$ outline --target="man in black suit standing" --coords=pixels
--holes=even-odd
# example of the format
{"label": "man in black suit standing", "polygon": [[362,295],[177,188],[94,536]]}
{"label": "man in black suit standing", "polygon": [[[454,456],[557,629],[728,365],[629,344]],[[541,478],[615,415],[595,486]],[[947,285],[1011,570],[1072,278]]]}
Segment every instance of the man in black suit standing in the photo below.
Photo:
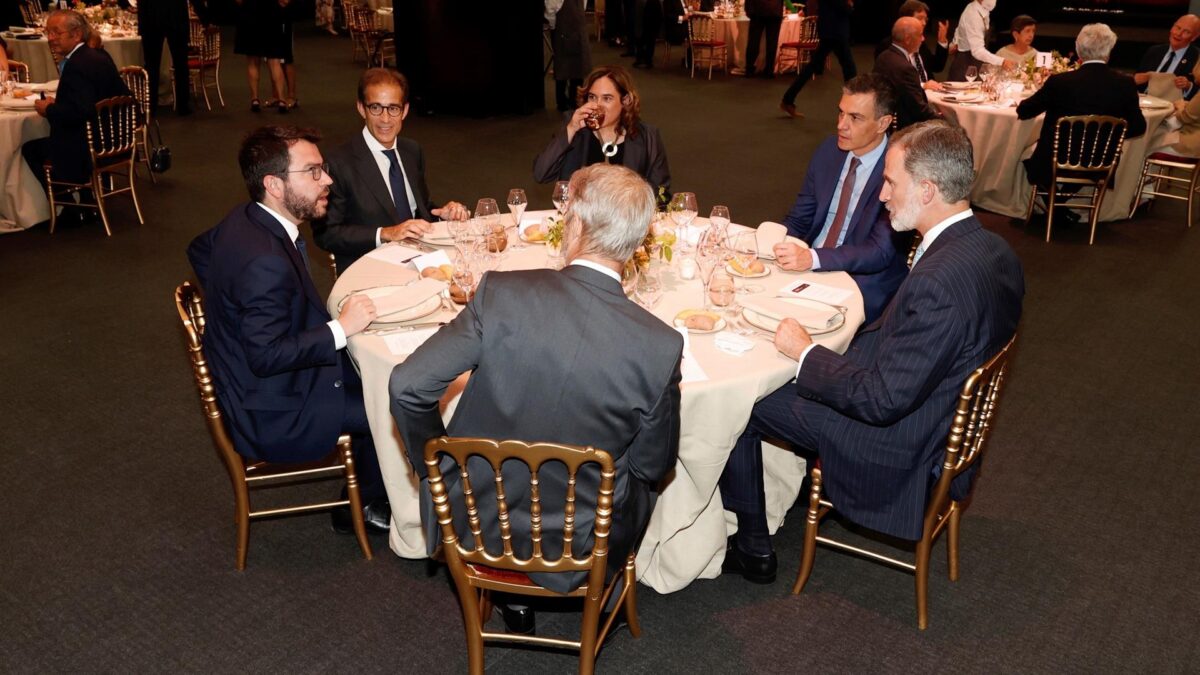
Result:
{"label": "man in black suit standing", "polygon": [[889,80],[897,92],[897,128],[901,129],[915,123],[941,117],[929,102],[921,79],[924,69],[918,53],[924,39],[920,21],[913,17],[901,17],[895,23],[892,30],[892,43],[890,47],[877,55],[873,70]]}
{"label": "man in black suit standing", "polygon": [[804,116],[796,110],[795,100],[803,88],[816,74],[823,73],[826,57],[832,53],[836,56],[843,72],[844,81],[848,81],[857,75],[857,69],[854,61],[850,43],[851,38],[850,29],[851,17],[854,6],[854,0],[821,0],[818,7],[817,28],[819,46],[811,56],[809,63],[803,68],[783,95],[780,107],[786,114],[795,118]]}
{"label": "man in black suit standing", "polygon": [[745,77],[752,77],[756,75],[756,63],[759,53],[760,42],[765,34],[765,55],[763,71],[758,75],[769,80],[774,77],[776,53],[778,48],[778,40],[782,24],[783,0],[748,0],[745,4],[745,13],[749,17],[748,38],[745,56],[746,56]]}
{"label": "man in black suit standing", "polygon": [[747,427],[733,449],[720,483],[723,505],[737,514],[738,530],[730,542],[723,569],[757,583],[773,582],[777,566],[766,523],[761,438],[781,438],[808,459],[821,459],[827,492],[841,514],[856,524],[908,541],[920,539],[924,507],[946,440],[955,401],[966,377],[1000,350],[1014,334],[1021,313],[1024,284],[1020,261],[1002,238],[982,228],[967,202],[975,174],[971,143],[964,130],[939,120],[911,126],[894,137],[886,155],[881,200],[887,204],[894,230],[918,230],[923,238],[912,268],[881,318],[860,330],[844,356],[815,344],[800,324],[790,319],[781,323],[774,340],[778,351],[798,362],[796,380],[755,404]]}
{"label": "man in black suit standing", "polygon": [[407,79],[395,70],[373,67],[361,75],[357,91],[357,110],[365,124],[362,131],[329,153],[329,171],[333,178],[327,215],[312,222],[314,239],[321,248],[334,254],[338,271],[342,272],[358,258],[386,242],[420,236],[430,230],[430,220],[465,220],[470,214],[462,204],[452,201],[439,208],[434,205],[426,185],[423,151],[417,142],[398,137],[409,110]]}
{"label": "man in black suit standing", "polygon": [[[298,224],[325,214],[331,181],[316,143],[320,138],[314,130],[269,126],[252,131],[241,143],[238,159],[251,200],[234,208],[218,225],[194,238],[186,253],[208,302],[204,346],[217,383],[217,397],[237,452],[248,459],[275,462],[313,461],[331,453],[340,434],[351,433],[367,526],[386,533],[390,525],[390,515],[363,401],[361,380],[344,350],[348,338],[365,329],[376,316],[374,303],[364,295],[351,295],[335,320],[331,318],[310,277],[310,264]],[[333,511],[334,530],[352,532],[348,507]]]}
{"label": "man in black suit standing", "polygon": [[55,10],[46,21],[46,37],[52,52],[59,58],[60,81],[56,94],[34,102],[37,113],[49,121],[50,137],[28,141],[22,148],[22,154],[36,177],[46,186],[43,166],[47,159],[52,162],[52,176],[56,180],[78,183],[87,182],[91,167],[87,143],[86,123],[94,119],[96,102],[116,96],[130,95],[111,58],[105,53],[86,45],[90,32],[86,19],[79,13],[72,10]]}
{"label": "man in black suit standing", "polygon": [[[149,77],[150,113],[157,117],[158,111],[160,68],[164,39],[170,51],[175,83],[175,109],[178,115],[187,115],[191,113],[191,93],[188,63],[189,23],[188,0],[144,0],[138,6],[138,32],[142,39],[144,65]],[[202,0],[190,0],[193,8],[202,21],[206,21],[205,7]]]}
{"label": "man in black suit standing", "polygon": [[[390,386],[392,409],[412,466],[421,478],[427,477],[423,458],[426,441],[444,435],[590,445],[608,452],[615,462],[613,525],[609,538],[608,575],[623,566],[650,517],[656,485],[675,464],[679,435],[680,369],[683,340],[678,333],[625,296],[620,285],[620,270],[645,237],[656,204],[652,188],[634,172],[617,165],[595,164],[573,174],[562,249],[569,264],[563,271],[541,270],[487,273],[465,310],[392,371]],[[539,474],[545,558],[556,559],[561,551],[548,548],[560,543],[567,472],[545,466]],[[584,472],[578,477],[576,532],[590,533],[574,542],[576,556],[591,548],[598,472]],[[469,463],[476,503],[495,514],[495,485],[488,464]],[[437,403],[451,382],[467,371],[472,373],[448,428],[444,426]],[[586,579],[582,573],[530,574],[538,583],[561,593],[576,588]],[[427,489],[422,489],[422,515],[431,549],[439,541],[438,526]],[[483,538],[489,551],[500,551],[500,530],[495,517],[484,520]],[[457,471],[444,471],[451,502],[461,504],[462,490]],[[512,527],[529,529],[528,501],[510,511]],[[529,537],[514,537],[518,554],[530,555]],[[460,536],[470,537],[465,517],[458,523]],[[521,471],[513,466],[514,482]]]}
{"label": "man in black suit standing", "polygon": [[1174,23],[1170,31],[1168,43],[1151,47],[1143,57],[1134,76],[1140,91],[1145,92],[1154,73],[1173,73],[1175,76],[1173,84],[1179,89],[1185,99],[1190,100],[1196,91],[1193,74],[1200,52],[1191,42],[1200,34],[1200,17],[1188,13]]}
{"label": "man in black suit standing", "polygon": [[1082,28],[1076,39],[1076,51],[1083,64],[1076,70],[1051,76],[1035,94],[1018,105],[1017,114],[1020,119],[1031,119],[1045,113],[1035,151],[1024,163],[1030,183],[1044,188],[1048,186],[1052,173],[1053,149],[1058,120],[1063,116],[1084,115],[1110,115],[1127,120],[1126,138],[1138,137],[1146,132],[1147,125],[1139,106],[1138,93],[1133,79],[1110,68],[1106,63],[1118,37],[1106,24],[1089,24]]}

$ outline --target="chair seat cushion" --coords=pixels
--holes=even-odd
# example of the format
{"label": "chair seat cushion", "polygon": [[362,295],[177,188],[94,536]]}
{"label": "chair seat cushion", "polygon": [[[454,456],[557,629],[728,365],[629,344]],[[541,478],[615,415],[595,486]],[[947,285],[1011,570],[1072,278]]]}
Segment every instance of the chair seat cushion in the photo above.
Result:
{"label": "chair seat cushion", "polygon": [[812,50],[817,48],[819,44],[817,41],[794,41],[790,42],[785,42],[780,44],[780,48],[789,49],[801,49]]}
{"label": "chair seat cushion", "polygon": [[204,66],[214,65],[219,61],[216,59],[207,60],[198,58],[189,58],[188,63],[189,68],[195,69]]}
{"label": "chair seat cushion", "polygon": [[1186,156],[1168,152],[1161,151],[1150,154],[1147,159],[1152,160],[1165,161],[1190,164],[1200,163],[1200,158]]}
{"label": "chair seat cushion", "polygon": [[692,42],[692,46],[707,47],[723,47],[726,45],[725,41],[701,41],[697,40]]}
{"label": "chair seat cushion", "polygon": [[538,586],[525,573],[478,564],[468,563],[467,566],[472,572],[481,578],[490,581],[534,587]]}

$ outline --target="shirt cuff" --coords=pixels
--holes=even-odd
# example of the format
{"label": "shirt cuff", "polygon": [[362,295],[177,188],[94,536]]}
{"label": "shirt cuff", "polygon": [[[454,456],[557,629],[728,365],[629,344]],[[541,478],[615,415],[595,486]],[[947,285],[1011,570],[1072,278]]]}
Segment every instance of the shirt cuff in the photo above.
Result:
{"label": "shirt cuff", "polygon": [[333,335],[335,343],[335,349],[340,350],[345,348],[347,344],[347,336],[339,321],[335,319],[327,323]]}
{"label": "shirt cuff", "polygon": [[375,235],[375,246],[378,247],[382,245],[381,233],[383,228],[377,228]]}
{"label": "shirt cuff", "polygon": [[800,371],[807,355],[816,345],[815,341],[803,350],[799,357],[795,375],[794,379],[798,379]]}
{"label": "shirt cuff", "polygon": [[812,264],[810,270],[815,271],[820,268],[820,263],[818,255],[816,250],[811,250]]}

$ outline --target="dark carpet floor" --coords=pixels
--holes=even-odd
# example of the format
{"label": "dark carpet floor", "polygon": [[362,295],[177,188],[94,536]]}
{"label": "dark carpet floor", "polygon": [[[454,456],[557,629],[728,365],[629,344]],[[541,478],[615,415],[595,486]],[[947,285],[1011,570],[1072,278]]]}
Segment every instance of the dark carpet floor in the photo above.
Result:
{"label": "dark carpet floor", "polygon": [[[308,31],[298,35],[302,106],[290,116],[249,113],[241,64],[229,54],[222,76],[227,108],[161,120],[176,164],[156,185],[139,182],[148,222],[138,227],[129,206],[119,205],[112,239],[98,225],[0,236],[0,491],[4,524],[0,540],[0,670],[7,672],[462,672],[466,662],[460,615],[444,573],[390,554],[383,537],[374,537],[377,560],[364,563],[352,538],[333,535],[324,515],[256,524],[246,572],[235,572],[231,490],[203,426],[171,299],[174,286],[191,275],[183,252],[188,241],[245,198],[234,158],[240,135],[259,123],[284,121],[319,126],[333,143],[360,129],[353,102],[356,73],[348,42]],[[1180,205],[1162,205],[1151,215],[1103,225],[1090,248],[1085,227],[1062,227],[1047,245],[1039,229],[985,215],[985,223],[1012,243],[1025,265],[1028,289],[1021,335],[982,480],[964,523],[961,581],[945,579],[944,544],[934,551],[929,630],[916,630],[910,577],[823,550],[803,596],[787,593],[798,563],[802,516],[796,511],[776,539],[782,574],[774,586],[753,586],[733,578],[703,581],[668,596],[639,587],[644,636],[618,635],[598,659],[601,672],[1198,672],[1197,501],[1200,350],[1196,350],[1200,229],[1187,230]],[[799,101],[807,120],[785,120],[776,108],[785,80],[689,79],[679,67],[637,73],[647,120],[660,126],[670,153],[674,189],[696,191],[703,209],[725,202],[739,223],[781,218],[794,198],[813,147],[831,131],[840,81],[836,69],[807,88]],[[403,132],[424,144],[434,199],[502,198],[510,187],[526,187],[535,208],[549,207],[548,189],[530,181],[531,160],[559,122],[556,113],[480,120],[410,117]],[[570,672],[573,656],[493,646],[486,657],[494,673]],[[542,629],[572,626],[571,613],[539,615]],[[600,47],[597,63],[619,58]]]}

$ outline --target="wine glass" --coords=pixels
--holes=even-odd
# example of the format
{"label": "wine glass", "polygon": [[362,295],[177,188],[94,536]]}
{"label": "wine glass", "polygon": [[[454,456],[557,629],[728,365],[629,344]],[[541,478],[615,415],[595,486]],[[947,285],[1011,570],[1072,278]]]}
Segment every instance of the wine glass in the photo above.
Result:
{"label": "wine glass", "polygon": [[468,253],[465,254],[460,252],[456,258],[454,266],[454,271],[452,279],[453,283],[461,290],[464,300],[463,305],[471,299],[476,281],[473,266],[472,255]]}
{"label": "wine glass", "polygon": [[702,235],[695,250],[694,256],[698,269],[703,289],[703,309],[710,309],[709,284],[712,274],[721,262],[721,250],[714,237]]}
{"label": "wine glass", "polygon": [[552,194],[552,202],[558,211],[560,216],[564,214],[569,202],[569,182],[560,180],[555,183]]}
{"label": "wine glass", "polygon": [[662,281],[652,267],[638,274],[635,293],[637,302],[647,310],[652,310],[662,298],[664,292]]}
{"label": "wine glass", "polygon": [[519,233],[514,244],[514,248],[525,248],[525,243],[519,238],[521,219],[528,203],[526,195],[523,189],[511,189],[507,196],[506,203],[509,210],[513,217],[514,224],[513,227]]}
{"label": "wine glass", "polygon": [[731,221],[729,207],[722,205],[717,205],[712,208],[709,218],[711,227],[720,233],[723,238],[728,236],[728,227]]}
{"label": "wine glass", "polygon": [[[749,271],[758,258],[757,236],[753,230],[739,233],[732,238],[730,244],[734,257],[740,269]],[[763,287],[751,284],[744,284],[737,292],[745,294],[761,292]]]}
{"label": "wine glass", "polygon": [[626,297],[633,299],[636,293],[639,275],[639,269],[637,264],[632,260],[623,267],[621,279],[622,287]]}
{"label": "wine glass", "polygon": [[976,66],[972,65],[967,67],[965,73],[965,77],[968,83],[974,83],[978,75],[978,70]]}
{"label": "wine glass", "polygon": [[735,300],[736,286],[734,278],[727,270],[718,266],[713,272],[710,278],[708,296],[712,303],[727,315],[727,324],[731,326],[736,317],[737,307]]}
{"label": "wine glass", "polygon": [[689,239],[689,226],[698,214],[697,200],[694,193],[686,192],[675,193],[670,203],[669,210],[676,227],[676,238],[681,251],[686,252],[691,249],[691,243]]}

